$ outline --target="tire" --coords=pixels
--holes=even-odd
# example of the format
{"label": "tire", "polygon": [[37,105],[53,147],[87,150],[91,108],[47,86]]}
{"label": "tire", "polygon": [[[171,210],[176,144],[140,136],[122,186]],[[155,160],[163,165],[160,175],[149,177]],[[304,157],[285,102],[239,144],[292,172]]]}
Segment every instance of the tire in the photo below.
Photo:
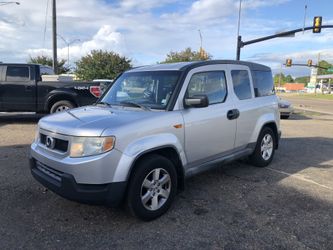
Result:
{"label": "tire", "polygon": [[274,156],[275,151],[276,139],[276,138],[271,128],[267,127],[264,127],[260,133],[257,141],[255,149],[253,153],[250,157],[250,163],[255,166],[260,167],[265,167],[270,164]]}
{"label": "tire", "polygon": [[72,102],[65,100],[61,100],[63,101],[59,101],[55,103],[51,106],[50,112],[51,114],[54,113],[61,112],[66,110],[71,109],[75,107],[75,103],[74,105]]}
{"label": "tire", "polygon": [[288,119],[290,115],[281,115],[281,119]]}
{"label": "tire", "polygon": [[172,162],[163,156],[153,154],[155,155],[149,155],[145,157],[138,162],[130,180],[127,195],[127,206],[132,215],[133,215],[144,221],[149,221],[157,218],[164,214],[170,207],[176,194],[177,188],[177,174],[174,166]]}

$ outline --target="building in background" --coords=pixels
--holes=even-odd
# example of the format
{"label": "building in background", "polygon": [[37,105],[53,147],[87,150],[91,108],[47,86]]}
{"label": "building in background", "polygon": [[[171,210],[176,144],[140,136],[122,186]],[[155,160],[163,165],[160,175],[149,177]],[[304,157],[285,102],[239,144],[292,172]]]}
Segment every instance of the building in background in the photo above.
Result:
{"label": "building in background", "polygon": [[301,83],[285,83],[284,86],[283,86],[286,92],[304,92],[305,90],[305,84]]}

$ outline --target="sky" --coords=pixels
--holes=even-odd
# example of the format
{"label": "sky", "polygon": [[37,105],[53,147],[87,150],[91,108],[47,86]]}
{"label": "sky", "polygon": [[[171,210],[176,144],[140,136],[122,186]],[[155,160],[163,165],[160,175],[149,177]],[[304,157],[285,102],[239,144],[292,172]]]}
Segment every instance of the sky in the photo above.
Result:
{"label": "sky", "polygon": [[[236,53],[237,27],[239,4],[239,0],[124,0],[120,1],[108,0],[57,0],[57,8],[58,58],[67,59],[67,43],[72,43],[69,47],[71,65],[94,49],[113,51],[130,58],[135,66],[153,64],[164,60],[169,51],[179,51],[189,47],[198,51],[200,47],[199,29],[201,31],[203,48],[215,59],[235,59]],[[0,0],[0,62],[27,62],[30,56],[45,55],[52,55],[51,0],[19,0],[20,5],[14,4],[2,5]],[[307,6],[305,26],[312,26],[313,16],[323,16],[323,24],[333,24],[333,0],[242,0],[240,34],[245,41],[273,34],[279,32],[303,27],[305,12],[305,6]],[[241,59],[260,63],[270,66],[274,73],[282,72],[296,77],[310,74],[310,69],[306,67],[294,67],[288,68],[281,66],[287,58],[291,58],[294,63],[304,63],[311,58],[315,64],[320,54],[320,59],[333,63],[333,29],[322,29],[321,34],[314,34],[310,31],[298,33],[295,37],[279,38],[246,46],[241,50]]]}

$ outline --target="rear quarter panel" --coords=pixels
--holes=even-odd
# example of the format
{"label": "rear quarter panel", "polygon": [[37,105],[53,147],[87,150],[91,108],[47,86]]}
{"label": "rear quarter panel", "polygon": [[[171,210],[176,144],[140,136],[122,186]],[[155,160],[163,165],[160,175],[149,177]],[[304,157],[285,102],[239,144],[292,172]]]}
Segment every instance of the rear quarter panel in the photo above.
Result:
{"label": "rear quarter panel", "polygon": [[279,130],[280,124],[280,117],[278,109],[278,101],[276,95],[270,95],[272,96],[267,96],[254,98],[253,103],[254,106],[255,104],[258,108],[256,110],[256,116],[257,118],[255,126],[250,139],[250,143],[256,143],[260,132],[263,126],[268,123],[273,122],[276,124],[278,130]]}

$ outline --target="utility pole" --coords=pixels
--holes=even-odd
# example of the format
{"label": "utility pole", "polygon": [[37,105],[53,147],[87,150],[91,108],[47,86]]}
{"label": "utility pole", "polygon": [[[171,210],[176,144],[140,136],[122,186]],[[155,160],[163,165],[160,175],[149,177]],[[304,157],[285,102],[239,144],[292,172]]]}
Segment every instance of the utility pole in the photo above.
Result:
{"label": "utility pole", "polygon": [[282,71],[282,63],[280,66],[279,82],[278,83],[279,87],[279,91],[281,91],[281,85]]}
{"label": "utility pole", "polygon": [[200,51],[199,49],[200,60],[204,59],[203,58],[203,54],[202,41],[202,36],[201,31],[202,30],[198,29],[200,40]]}
{"label": "utility pole", "polygon": [[52,35],[53,53],[53,69],[56,75],[58,73],[57,56],[57,35],[56,18],[56,0],[52,0]]}
{"label": "utility pole", "polygon": [[[318,70],[317,68],[316,75],[315,89],[315,93],[314,91],[315,95],[316,95],[317,90],[316,92],[317,86],[317,80]],[[319,67],[320,57],[320,53],[318,53],[317,64]]]}
{"label": "utility pole", "polygon": [[307,5],[305,1],[304,13],[303,28],[303,35],[304,33],[305,30],[304,30],[306,22],[307,7]]}
{"label": "utility pole", "polygon": [[200,28],[198,31],[199,32],[200,42],[200,49],[202,49],[202,36]]}
{"label": "utility pole", "polygon": [[239,0],[239,5],[238,20],[237,37],[237,47],[236,56],[236,60],[240,60],[240,51],[242,46],[241,43],[242,43],[241,39],[242,39],[240,35],[240,28],[241,12],[242,0]]}

